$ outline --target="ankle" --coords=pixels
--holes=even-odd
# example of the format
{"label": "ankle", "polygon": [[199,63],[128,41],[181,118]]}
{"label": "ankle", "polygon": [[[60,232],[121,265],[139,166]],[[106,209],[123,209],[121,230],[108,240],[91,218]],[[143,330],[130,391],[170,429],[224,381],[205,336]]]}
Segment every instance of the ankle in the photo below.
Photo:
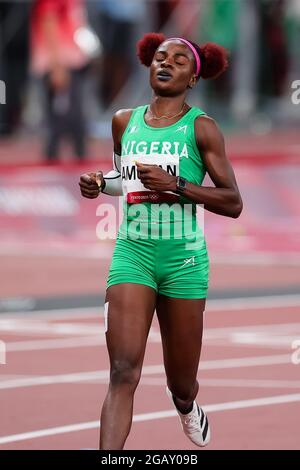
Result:
{"label": "ankle", "polygon": [[193,401],[187,401],[181,400],[176,397],[173,394],[173,400],[176,407],[178,411],[182,414],[187,414],[191,412],[193,408]]}

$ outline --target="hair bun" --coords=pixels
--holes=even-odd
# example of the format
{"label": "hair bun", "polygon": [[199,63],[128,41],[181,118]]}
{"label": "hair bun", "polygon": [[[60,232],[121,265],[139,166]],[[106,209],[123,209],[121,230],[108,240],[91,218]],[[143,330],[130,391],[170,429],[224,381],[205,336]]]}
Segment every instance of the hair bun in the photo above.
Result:
{"label": "hair bun", "polygon": [[200,76],[204,79],[212,79],[216,78],[220,75],[227,69],[228,65],[228,51],[223,47],[219,45],[212,43],[208,43],[203,46],[200,46],[200,56],[202,60]]}
{"label": "hair bun", "polygon": [[164,35],[159,33],[146,33],[137,43],[137,54],[142,64],[148,67],[151,65],[154,55],[156,50],[162,42],[166,39]]}

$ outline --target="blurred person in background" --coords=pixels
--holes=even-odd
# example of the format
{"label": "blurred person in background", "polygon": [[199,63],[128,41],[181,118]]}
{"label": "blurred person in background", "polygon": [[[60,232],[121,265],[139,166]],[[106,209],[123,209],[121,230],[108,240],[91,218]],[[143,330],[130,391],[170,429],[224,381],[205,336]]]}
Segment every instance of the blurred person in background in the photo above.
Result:
{"label": "blurred person in background", "polygon": [[259,111],[263,111],[268,105],[270,98],[281,98],[285,93],[290,64],[290,53],[288,47],[288,32],[286,26],[287,9],[295,2],[284,0],[245,0],[241,1],[231,0],[212,0],[203,2],[201,12],[200,29],[201,35],[215,42],[220,42],[231,52],[232,68],[231,73],[227,74],[227,80],[210,84],[207,90],[208,100],[208,109],[214,109],[214,114],[227,123],[231,116],[228,112],[228,106],[233,111],[234,125],[249,124],[249,119]]}
{"label": "blurred person in background", "polygon": [[300,34],[300,0],[290,0],[287,6],[286,24],[290,56],[290,65],[289,69],[290,77],[291,82],[296,79],[300,79],[300,56],[299,52]]}
{"label": "blurred person in background", "polygon": [[105,109],[109,107],[126,83],[133,70],[132,55],[133,45],[136,39],[136,31],[137,25],[141,22],[145,15],[145,0],[96,0],[96,7],[98,11],[98,30],[99,36],[103,45],[103,55],[101,65],[98,88],[101,105]]}
{"label": "blurred person in background", "polygon": [[0,80],[4,81],[6,85],[6,102],[5,106],[0,106],[0,136],[9,136],[17,129],[20,123],[22,111],[25,99],[25,96],[28,74],[27,75],[29,55],[29,19],[31,2],[9,1],[0,1]]}
{"label": "blurred person in background", "polygon": [[[206,40],[222,44],[230,53],[232,64],[234,64],[235,57],[238,40],[238,31],[239,17],[241,6],[241,2],[234,0],[209,0],[209,2],[204,2],[200,11],[200,23],[199,27],[200,35],[200,39],[205,38]],[[232,93],[232,78],[234,71],[233,66],[220,81],[217,80],[208,84],[208,103],[213,99],[213,107],[218,106],[224,103],[226,109],[226,113],[228,113],[227,105]]]}
{"label": "blurred person in background", "polygon": [[153,3],[153,7],[155,19],[155,21],[154,25],[156,30],[161,30],[166,24],[170,19],[176,8],[182,0],[154,0]]}
{"label": "blurred person in background", "polygon": [[34,0],[31,17],[31,62],[32,72],[42,79],[46,94],[46,98],[48,133],[45,152],[48,162],[53,162],[57,160],[60,140],[65,135],[69,135],[72,141],[75,154],[79,161],[83,159],[85,152],[85,122],[83,104],[83,88],[84,76],[89,59],[88,54],[75,40],[77,31],[86,25],[86,14],[83,0]]}
{"label": "blurred person in background", "polygon": [[263,0],[260,4],[261,38],[261,53],[260,58],[261,62],[260,71],[260,90],[263,96],[277,97],[283,95],[288,74],[289,62],[287,31],[285,25],[285,17],[287,4],[286,0]]}

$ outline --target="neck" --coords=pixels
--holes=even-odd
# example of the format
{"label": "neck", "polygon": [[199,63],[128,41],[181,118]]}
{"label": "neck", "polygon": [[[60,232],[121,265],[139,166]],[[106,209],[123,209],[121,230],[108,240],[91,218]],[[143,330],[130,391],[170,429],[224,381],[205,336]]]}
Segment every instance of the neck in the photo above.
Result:
{"label": "neck", "polygon": [[158,115],[170,115],[175,114],[181,110],[184,104],[185,100],[185,96],[171,97],[165,97],[161,96],[153,95],[150,106],[151,106],[152,111],[153,111]]}

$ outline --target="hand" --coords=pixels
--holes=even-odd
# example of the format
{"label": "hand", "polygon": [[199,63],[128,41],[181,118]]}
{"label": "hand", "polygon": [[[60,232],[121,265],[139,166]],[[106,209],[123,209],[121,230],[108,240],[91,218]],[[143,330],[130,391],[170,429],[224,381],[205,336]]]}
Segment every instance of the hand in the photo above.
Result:
{"label": "hand", "polygon": [[176,176],[171,175],[157,165],[153,165],[143,164],[136,162],[137,170],[137,175],[140,180],[145,187],[150,190],[163,191],[176,191]]}
{"label": "hand", "polygon": [[101,191],[104,189],[105,185],[103,174],[101,171],[97,171],[99,172],[90,173],[81,175],[79,184],[82,196],[91,199],[97,198]]}

